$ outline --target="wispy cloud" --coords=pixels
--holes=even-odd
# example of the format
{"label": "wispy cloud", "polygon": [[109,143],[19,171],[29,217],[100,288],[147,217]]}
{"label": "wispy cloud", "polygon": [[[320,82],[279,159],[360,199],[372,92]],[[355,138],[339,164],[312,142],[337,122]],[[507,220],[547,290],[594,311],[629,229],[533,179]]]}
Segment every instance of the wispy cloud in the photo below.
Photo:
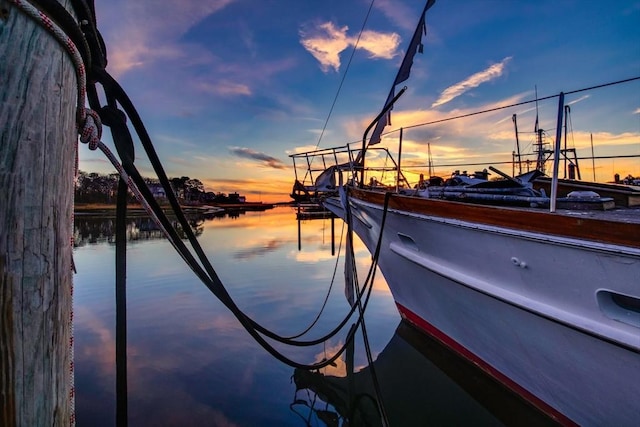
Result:
{"label": "wispy cloud", "polygon": [[640,108],[636,109],[633,113],[634,114],[640,114]]}
{"label": "wispy cloud", "polygon": [[[109,48],[109,71],[117,77],[132,69],[150,64],[160,60],[183,58],[187,60],[193,57],[194,46],[187,46],[179,40],[189,29],[210,15],[224,8],[236,0],[187,0],[179,2],[167,1],[138,0],[134,2],[116,0],[110,3],[98,3],[99,26],[112,29],[107,33],[106,41]],[[199,48],[198,53],[203,54],[203,50]],[[104,4],[108,5],[100,8]]]}
{"label": "wispy cloud", "polygon": [[360,40],[347,34],[348,26],[338,27],[332,22],[325,22],[308,31],[300,30],[301,43],[318,61],[323,72],[327,72],[331,69],[337,72],[341,66],[340,53],[357,43],[357,48],[368,52],[370,58],[380,58],[389,59],[397,55],[400,38],[398,34],[378,32],[369,30],[362,33]]}
{"label": "wispy cloud", "polygon": [[406,6],[399,2],[392,0],[378,0],[374,3],[374,7],[379,10],[393,22],[406,30],[413,31],[416,25],[417,18],[415,10]]}
{"label": "wispy cloud", "polygon": [[572,105],[590,98],[592,96],[588,95],[585,95],[581,97],[568,103],[567,105]]}
{"label": "wispy cloud", "polygon": [[258,152],[249,148],[241,147],[230,147],[229,150],[231,153],[239,157],[255,160],[261,161],[266,166],[276,169],[286,169],[287,166],[280,160],[264,153]]}
{"label": "wispy cloud", "polygon": [[502,75],[506,65],[513,57],[506,57],[501,62],[492,65],[483,71],[476,73],[464,80],[445,89],[440,96],[431,106],[433,108],[444,104],[452,100],[468,91],[481,85],[482,84],[496,79]]}
{"label": "wispy cloud", "polygon": [[252,91],[250,87],[244,84],[236,83],[224,80],[213,83],[201,81],[197,85],[198,89],[203,92],[221,96],[238,95],[243,95],[248,96],[252,94]]}

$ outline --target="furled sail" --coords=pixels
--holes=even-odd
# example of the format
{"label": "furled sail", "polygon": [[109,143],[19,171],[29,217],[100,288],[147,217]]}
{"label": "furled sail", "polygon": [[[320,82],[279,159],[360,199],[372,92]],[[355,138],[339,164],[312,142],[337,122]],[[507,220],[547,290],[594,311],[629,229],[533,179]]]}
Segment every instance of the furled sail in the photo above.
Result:
{"label": "furled sail", "polygon": [[[426,34],[425,15],[427,11],[435,2],[435,0],[428,0],[423,11],[410,43],[389,94],[385,102],[384,107],[388,105],[395,96],[395,89],[397,85],[405,81],[409,78],[411,68],[413,64],[413,59],[417,51],[422,52],[422,35]],[[378,121],[370,139],[369,146],[380,142],[383,129],[390,123],[390,111]]]}

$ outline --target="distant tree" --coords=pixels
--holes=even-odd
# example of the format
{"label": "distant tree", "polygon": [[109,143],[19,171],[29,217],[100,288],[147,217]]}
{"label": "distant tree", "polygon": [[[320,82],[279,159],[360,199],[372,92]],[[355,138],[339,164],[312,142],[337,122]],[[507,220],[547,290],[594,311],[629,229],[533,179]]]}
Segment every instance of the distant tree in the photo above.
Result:
{"label": "distant tree", "polygon": [[[114,203],[120,177],[116,172],[108,175],[102,175],[94,172],[90,173],[80,171],[75,183],[75,198],[76,202],[85,203]],[[190,203],[208,201],[212,202],[216,201],[225,202],[229,200],[224,193],[205,192],[204,184],[198,179],[193,179],[187,176],[183,176],[179,178],[170,178],[169,181],[175,196],[180,201]],[[158,179],[154,178],[142,178],[156,198],[167,197]],[[129,192],[129,201],[134,202],[135,200],[131,192]]]}
{"label": "distant tree", "polygon": [[200,201],[205,193],[204,188],[204,184],[200,180],[196,179],[187,179],[184,183],[184,196],[185,200],[190,201]]}
{"label": "distant tree", "polygon": [[113,203],[117,188],[118,178],[118,174],[105,175],[101,175],[97,173],[88,173],[80,171],[76,180],[75,197],[76,201],[84,203]]}

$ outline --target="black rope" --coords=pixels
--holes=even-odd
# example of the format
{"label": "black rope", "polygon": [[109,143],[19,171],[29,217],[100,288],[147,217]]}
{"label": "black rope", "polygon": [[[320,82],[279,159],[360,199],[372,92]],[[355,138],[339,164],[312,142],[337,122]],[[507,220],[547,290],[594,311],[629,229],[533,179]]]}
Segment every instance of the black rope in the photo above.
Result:
{"label": "black rope", "polygon": [[[125,91],[106,71],[107,57],[103,39],[97,29],[93,0],[72,0],[72,5],[81,23],[80,27],[67,11],[53,5],[52,0],[40,0],[37,4],[56,20],[79,48],[87,69],[89,80],[87,91],[90,106],[99,113],[104,124],[111,127],[114,142],[124,168],[166,231],[170,242],[186,263],[211,292],[230,310],[249,334],[266,350],[280,361],[294,367],[311,370],[322,368],[334,362],[344,351],[347,345],[352,341],[357,328],[351,329],[346,337],[345,345],[330,358],[316,364],[304,364],[291,360],[266,341],[265,337],[291,346],[309,346],[325,342],[342,330],[353,314],[356,308],[360,309],[356,326],[363,324],[363,315],[371,294],[382,237],[381,231],[371,266],[362,288],[357,287],[357,300],[349,312],[336,328],[329,333],[315,340],[301,341],[282,336],[264,327],[251,318],[238,307],[229,294],[202,249],[172,189],[167,176],[141,119]],[[189,250],[164,212],[157,203],[134,164],[133,143],[124,114],[117,109],[118,105],[122,107],[137,135],[167,195],[171,207],[195,255]],[[101,83],[109,106],[101,109],[95,83]],[[493,109],[431,122],[415,126],[421,126],[469,116],[508,107]],[[634,80],[640,77],[592,87],[592,89]],[[382,223],[387,216],[386,198]],[[120,263],[120,268],[125,275],[124,263]],[[528,101],[510,106],[522,105],[532,101]],[[577,93],[586,89],[566,93]],[[555,95],[538,100],[555,97]]]}
{"label": "black rope", "polygon": [[128,423],[128,402],[127,371],[127,318],[126,295],[126,250],[127,238],[126,234],[127,220],[126,212],[127,208],[128,184],[121,178],[118,184],[116,218],[116,284],[115,288],[116,310],[116,425],[120,427],[126,427]]}
{"label": "black rope", "polygon": [[87,69],[91,68],[92,60],[91,51],[87,40],[76,20],[65,8],[62,4],[55,0],[38,0],[30,2],[43,12],[58,25],[73,42],[77,48]]}
{"label": "black rope", "polygon": [[[202,267],[194,258],[181,240],[176,236],[171,223],[167,220],[164,213],[155,200],[135,167],[131,158],[119,151],[124,169],[138,187],[140,191],[171,236],[171,240],[179,253],[200,279],[232,312],[249,333],[253,336],[256,341],[275,357],[291,366],[307,369],[317,369],[326,366],[336,360],[345,349],[340,349],[334,356],[325,361],[310,365],[298,363],[287,358],[270,345],[258,333],[285,344],[296,346],[307,346],[320,344],[338,333],[350,318],[354,311],[354,307],[340,324],[332,331],[319,339],[308,341],[294,341],[281,336],[267,329],[248,317],[236,305],[227,292],[202,250],[172,191],[165,173],[153,148],[146,130],[132,104],[120,86],[104,71],[100,71],[99,80],[105,88],[105,92],[110,92],[126,112],[140,139],[160,180],[166,187],[170,203],[175,204],[174,211],[181,224],[188,239],[202,262]],[[121,123],[113,132],[114,142],[128,132],[125,126]],[[368,287],[367,302],[371,289],[371,284],[365,283],[363,291]],[[102,109],[101,114],[109,110]],[[347,343],[353,336],[348,336]],[[113,121],[106,119],[107,124]]]}

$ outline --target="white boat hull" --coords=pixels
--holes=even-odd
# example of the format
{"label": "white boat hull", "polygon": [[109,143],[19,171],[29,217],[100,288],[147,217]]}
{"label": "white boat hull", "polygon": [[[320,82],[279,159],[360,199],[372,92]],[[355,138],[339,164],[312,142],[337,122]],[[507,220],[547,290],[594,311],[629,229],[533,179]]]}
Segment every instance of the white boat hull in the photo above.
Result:
{"label": "white boat hull", "polygon": [[[634,312],[610,303],[607,295],[614,294],[639,297],[640,253],[638,249],[514,229],[389,208],[385,223],[379,265],[403,317],[475,363],[563,424],[632,426],[640,424],[640,322]],[[383,210],[382,205],[351,198],[354,230],[373,254],[379,236]],[[324,205],[342,217],[344,211],[338,199],[328,199]]]}

